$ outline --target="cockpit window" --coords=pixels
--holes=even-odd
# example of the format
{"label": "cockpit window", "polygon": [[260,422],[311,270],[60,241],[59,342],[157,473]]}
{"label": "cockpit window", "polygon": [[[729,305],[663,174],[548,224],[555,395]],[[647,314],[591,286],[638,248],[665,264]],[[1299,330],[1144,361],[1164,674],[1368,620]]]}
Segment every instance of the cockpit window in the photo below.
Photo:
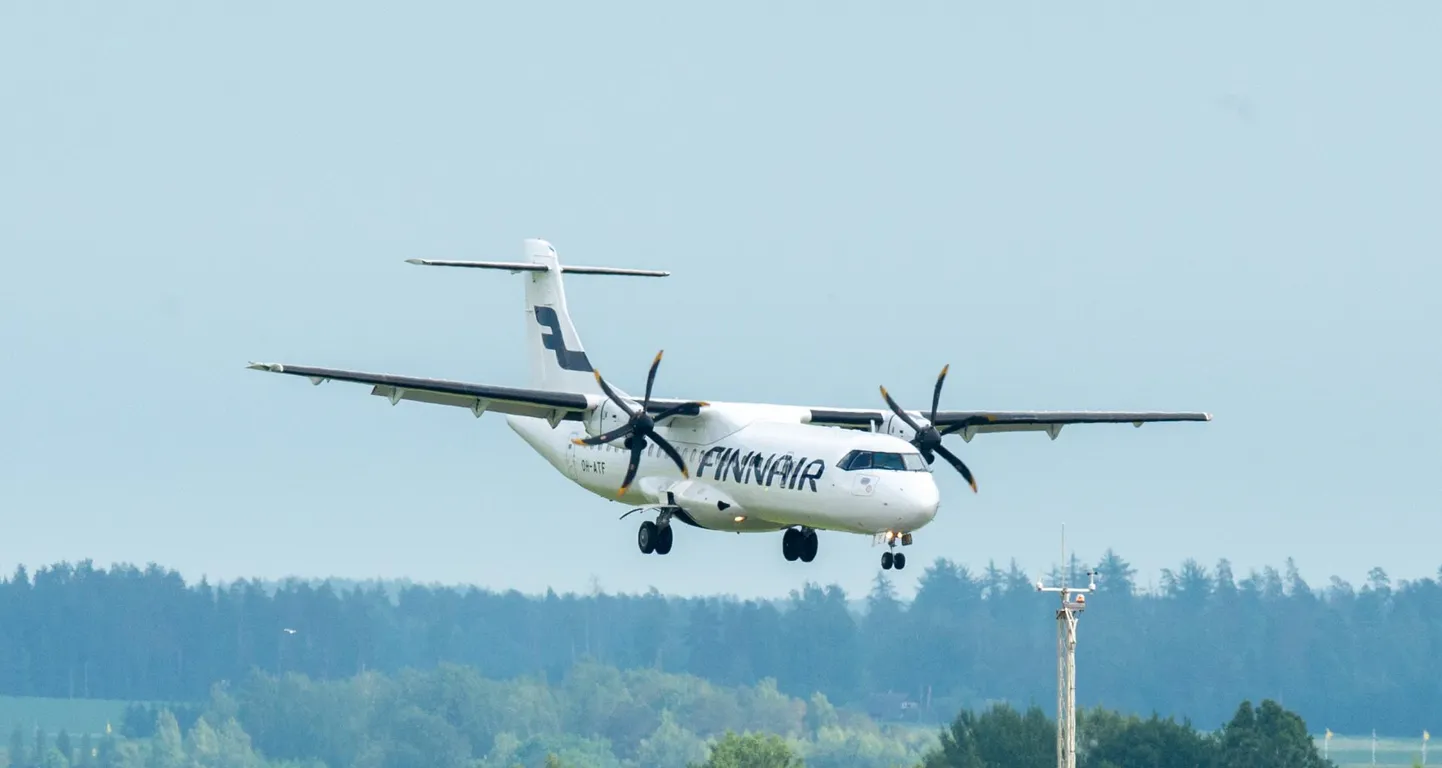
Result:
{"label": "cockpit window", "polygon": [[869,469],[907,471],[930,471],[919,453],[897,453],[862,451],[850,451],[837,465],[839,469],[847,471]]}
{"label": "cockpit window", "polygon": [[853,470],[868,469],[872,467],[872,456],[871,452],[859,451],[850,451],[838,464],[838,467],[843,470]]}
{"label": "cockpit window", "polygon": [[905,465],[900,454],[894,453],[873,453],[872,466],[876,469],[905,470]]}

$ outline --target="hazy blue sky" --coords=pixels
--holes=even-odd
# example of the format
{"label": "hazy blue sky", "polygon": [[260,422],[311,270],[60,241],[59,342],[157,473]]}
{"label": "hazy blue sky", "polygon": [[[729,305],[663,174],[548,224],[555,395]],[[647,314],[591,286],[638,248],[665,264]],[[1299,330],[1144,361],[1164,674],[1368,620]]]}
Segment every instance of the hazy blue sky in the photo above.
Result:
{"label": "hazy blue sky", "polygon": [[941,365],[952,364],[944,408],[1207,409],[1211,425],[1068,428],[1055,443],[1038,433],[951,439],[979,477],[980,495],[946,472],[940,518],[918,534],[898,583],[906,593],[936,555],[980,565],[1014,556],[1034,574],[1055,560],[1060,523],[1086,560],[1113,545],[1151,580],[1189,555],[1245,570],[1294,558],[1313,584],[1383,566],[1396,578],[1434,575],[1442,561],[1438,496],[1442,215],[1442,3],[1382,4],[1067,4],[661,3],[3,3],[0,18],[0,567],[68,560],[159,562],[191,577],[386,576],[537,590],[645,590],[781,595],[813,578],[863,592],[879,566],[869,538],[824,533],[816,563],[784,562],[778,536],[728,536],[681,529],[667,558],[637,553],[634,517],[562,480],[497,418],[373,398],[365,387],[302,381],[245,370],[253,359],[523,384],[521,278],[413,268],[406,257],[514,259],[525,236],[550,238],[566,262],[672,269],[665,281],[572,277],[571,310],[593,361],[619,385],[639,390],[655,350],[667,350],[657,389],[665,396],[879,407],[878,383],[920,408]]}

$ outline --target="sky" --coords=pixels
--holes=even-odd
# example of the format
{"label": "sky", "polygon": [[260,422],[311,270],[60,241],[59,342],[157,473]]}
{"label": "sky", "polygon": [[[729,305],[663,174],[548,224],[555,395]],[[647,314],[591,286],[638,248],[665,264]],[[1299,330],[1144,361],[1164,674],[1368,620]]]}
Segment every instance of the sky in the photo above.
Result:
{"label": "sky", "polygon": [[190,578],[382,577],[507,589],[783,596],[812,580],[864,594],[880,566],[870,538],[823,532],[815,563],[786,563],[778,535],[731,536],[682,528],[666,558],[637,552],[634,515],[563,480],[497,417],[372,397],[364,386],[308,383],[245,369],[252,359],[524,385],[521,277],[409,267],[405,258],[516,260],[525,237],[550,239],[564,262],[671,270],[664,280],[572,277],[569,308],[591,359],[618,386],[639,392],[652,355],[664,348],[657,396],[879,408],[882,383],[909,408],[925,408],[937,371],[950,364],[943,409],[1201,409],[1211,424],[1067,427],[1055,442],[1038,432],[948,439],[978,476],[977,495],[954,473],[938,472],[944,504],[892,578],[905,596],[937,556],[980,568],[992,559],[1039,574],[1059,559],[1060,533],[1084,561],[1113,546],[1148,584],[1189,557],[1246,570],[1294,562],[1315,587],[1335,575],[1359,585],[1376,565],[1398,580],[1435,576],[1442,565],[1442,517],[1432,474],[1440,464],[1442,282],[1442,4],[1419,0],[1385,4],[1223,2],[1202,6],[811,2],[769,3],[4,3],[0,9],[0,569],[68,561],[159,563]]}

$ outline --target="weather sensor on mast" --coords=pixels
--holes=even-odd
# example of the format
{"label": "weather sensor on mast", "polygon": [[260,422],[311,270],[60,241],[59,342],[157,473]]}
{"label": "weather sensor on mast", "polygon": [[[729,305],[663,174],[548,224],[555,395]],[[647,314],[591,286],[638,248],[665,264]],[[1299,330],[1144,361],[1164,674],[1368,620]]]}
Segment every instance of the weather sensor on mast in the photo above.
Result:
{"label": "weather sensor on mast", "polygon": [[1062,529],[1062,560],[1059,568],[1061,585],[1047,588],[1039,578],[1036,584],[1037,591],[1059,593],[1061,603],[1056,612],[1057,625],[1058,685],[1057,714],[1057,768],[1075,768],[1075,663],[1076,629],[1079,616],[1086,608],[1086,595],[1096,590],[1094,569],[1087,572],[1089,582],[1087,588],[1069,587],[1066,580],[1068,562],[1065,544],[1065,525]]}

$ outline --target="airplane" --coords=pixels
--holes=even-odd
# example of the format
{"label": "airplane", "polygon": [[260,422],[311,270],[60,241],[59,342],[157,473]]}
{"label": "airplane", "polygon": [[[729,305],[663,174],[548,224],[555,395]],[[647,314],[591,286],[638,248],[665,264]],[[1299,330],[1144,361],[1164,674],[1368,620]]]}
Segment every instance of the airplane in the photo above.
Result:
{"label": "airplane", "polygon": [[652,397],[661,352],[652,361],[640,399],[614,386],[592,365],[567,311],[563,274],[666,277],[669,271],[562,265],[553,244],[533,237],[523,241],[522,262],[407,260],[411,264],[524,273],[529,386],[525,388],[277,363],[249,363],[247,368],[308,378],[314,384],[341,381],[370,385],[374,396],[467,409],[478,419],[486,413],[503,413],[510,428],[559,473],[592,494],[632,507],[621,518],[637,512],[656,515],[640,524],[636,542],[641,553],[665,555],[672,551],[675,521],[697,529],[738,533],[782,533],[782,556],[788,561],[812,562],[818,553],[818,530],[866,535],[887,546],[881,557],[882,569],[905,568],[904,546],[939,513],[940,495],[931,467],[938,457],[957,471],[976,493],[977,483],[968,466],[942,443],[945,436],[959,434],[968,444],[977,434],[1044,430],[1054,441],[1064,426],[1076,424],[1211,421],[1209,413],[1173,412],[958,411],[938,409],[947,366],[937,378],[929,411],[903,410],[882,385],[879,391],[887,409],[803,406]]}

